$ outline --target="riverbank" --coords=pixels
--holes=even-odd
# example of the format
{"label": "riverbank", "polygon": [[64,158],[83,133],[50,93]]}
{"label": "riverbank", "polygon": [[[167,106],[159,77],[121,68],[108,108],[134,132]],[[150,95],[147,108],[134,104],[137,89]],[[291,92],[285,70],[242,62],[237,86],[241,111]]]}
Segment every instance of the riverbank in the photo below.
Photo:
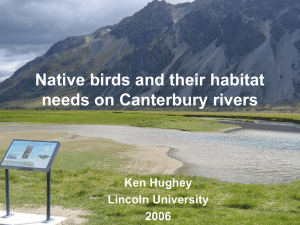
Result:
{"label": "riverbank", "polygon": [[175,174],[193,175],[214,178],[224,181],[243,183],[269,184],[278,183],[289,182],[300,179],[300,168],[299,164],[300,150],[300,143],[297,134],[288,133],[268,132],[268,136],[257,135],[257,131],[225,133],[188,132],[184,131],[152,128],[144,128],[121,126],[99,125],[16,125],[12,125],[6,124],[0,132],[1,133],[19,131],[57,132],[70,134],[88,138],[102,138],[130,145],[155,146],[167,148],[171,148],[167,155],[178,161],[183,162],[183,166],[176,170]]}
{"label": "riverbank", "polygon": [[[96,168],[128,173],[145,175],[150,174],[162,174],[166,175],[175,173],[173,172],[183,164],[179,161],[167,156],[168,149],[170,148],[153,146],[133,145],[118,143],[110,140],[99,138],[95,138],[70,134],[66,132],[62,129],[62,132],[46,131],[40,128],[35,128],[35,131],[25,131],[32,126],[20,125],[6,126],[0,126],[0,159],[3,159],[5,153],[13,139],[38,140],[58,141],[61,142],[59,153],[54,163],[53,167],[57,169],[67,169],[65,170],[92,168]],[[19,131],[23,129],[23,133]]]}

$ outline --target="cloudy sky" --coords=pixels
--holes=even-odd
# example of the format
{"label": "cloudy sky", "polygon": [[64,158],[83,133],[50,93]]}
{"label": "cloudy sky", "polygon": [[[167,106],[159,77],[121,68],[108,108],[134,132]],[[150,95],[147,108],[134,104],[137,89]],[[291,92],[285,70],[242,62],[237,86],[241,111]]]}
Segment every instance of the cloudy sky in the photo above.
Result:
{"label": "cloudy sky", "polygon": [[[147,5],[151,0],[71,0],[0,0],[0,82],[14,73],[19,68],[29,61],[44,54],[53,44],[70,36],[77,36],[89,34],[101,27],[118,23],[122,18],[132,15]],[[171,3],[175,4],[188,1],[192,2],[194,0],[166,0]]]}

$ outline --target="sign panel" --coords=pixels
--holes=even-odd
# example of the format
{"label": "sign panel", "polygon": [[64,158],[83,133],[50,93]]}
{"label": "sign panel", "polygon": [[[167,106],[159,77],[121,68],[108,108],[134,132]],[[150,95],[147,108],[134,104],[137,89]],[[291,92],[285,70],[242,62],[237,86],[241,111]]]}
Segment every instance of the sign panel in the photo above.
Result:
{"label": "sign panel", "polygon": [[11,144],[4,157],[0,165],[0,168],[9,169],[29,170],[34,171],[40,171],[45,172],[49,171],[51,167],[58,150],[60,146],[60,142],[46,141],[21,140],[20,140],[14,139]]}

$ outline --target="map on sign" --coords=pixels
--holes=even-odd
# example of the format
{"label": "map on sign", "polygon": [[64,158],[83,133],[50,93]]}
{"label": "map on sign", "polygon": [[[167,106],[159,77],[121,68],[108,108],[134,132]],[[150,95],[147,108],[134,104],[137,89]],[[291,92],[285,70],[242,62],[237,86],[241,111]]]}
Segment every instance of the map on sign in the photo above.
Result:
{"label": "map on sign", "polygon": [[56,153],[58,149],[58,142],[50,142],[22,140],[14,140],[11,145],[6,154],[3,160],[2,159],[1,167],[5,167],[7,166],[11,167],[15,167],[23,169],[30,168],[35,169],[46,170],[53,156],[55,157]]}

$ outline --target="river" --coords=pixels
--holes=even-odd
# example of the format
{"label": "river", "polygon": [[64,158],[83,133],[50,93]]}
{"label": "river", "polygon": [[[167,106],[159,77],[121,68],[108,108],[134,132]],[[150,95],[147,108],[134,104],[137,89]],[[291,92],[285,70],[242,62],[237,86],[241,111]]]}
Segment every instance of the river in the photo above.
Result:
{"label": "river", "polygon": [[[300,179],[300,140],[299,132],[288,130],[280,131],[276,129],[263,130],[258,128],[254,129],[255,124],[251,125],[251,129],[234,130],[227,133],[217,133],[191,132],[174,130],[120,126],[104,125],[35,125],[13,124],[8,123],[1,126],[0,133],[30,131],[43,131],[60,132],[87,137],[95,137],[104,138],[127,144],[161,146],[170,148],[168,155],[182,162],[184,164],[173,173],[177,174],[194,175],[219,179],[225,181],[244,183],[256,183],[263,184],[282,183]],[[262,127],[272,126],[265,123]],[[287,126],[295,126],[288,123]]]}

